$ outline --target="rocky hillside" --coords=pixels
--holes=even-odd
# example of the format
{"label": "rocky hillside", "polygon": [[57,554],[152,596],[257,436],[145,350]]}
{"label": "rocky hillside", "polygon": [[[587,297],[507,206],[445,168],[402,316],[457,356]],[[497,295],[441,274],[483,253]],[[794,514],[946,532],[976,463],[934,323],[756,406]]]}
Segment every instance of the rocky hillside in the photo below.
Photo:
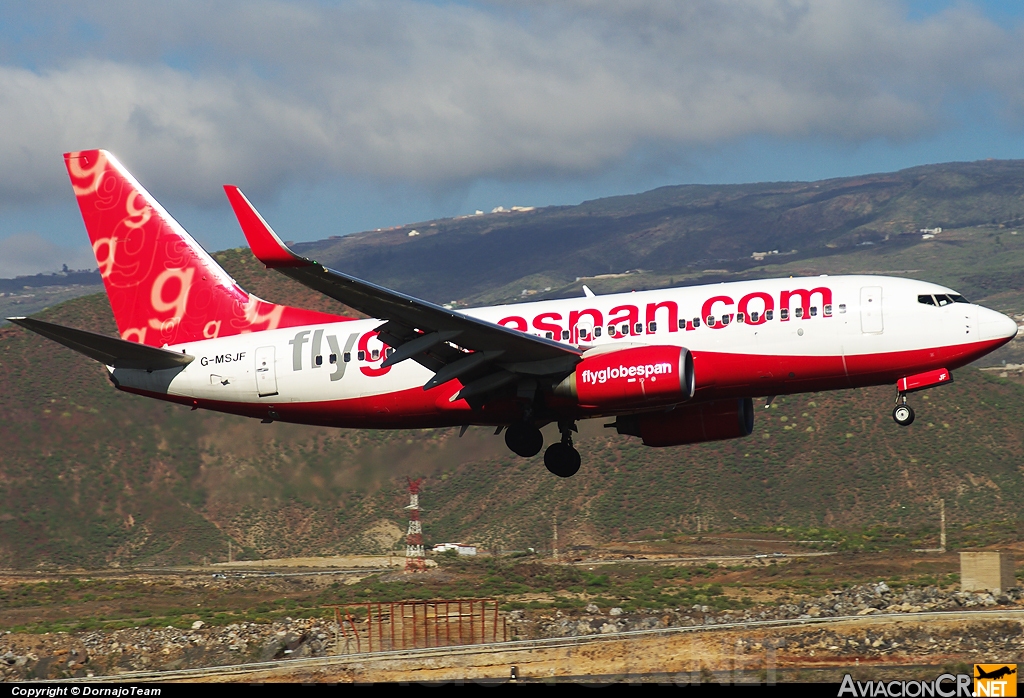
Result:
{"label": "rocky hillside", "polygon": [[[451,430],[383,432],[343,431],[256,422],[163,404],[113,391],[100,366],[16,327],[0,330],[0,566],[95,566],[227,559],[228,545],[248,557],[387,550],[402,536],[405,475],[424,476],[427,541],[464,540],[499,548],[548,547],[555,519],[563,546],[694,529],[698,520],[719,530],[773,526],[867,530],[887,525],[911,547],[935,534],[935,501],[944,497],[950,523],[968,539],[971,527],[998,521],[1017,530],[1024,487],[1023,388],[1012,369],[1005,375],[962,369],[953,385],[915,397],[918,422],[902,430],[890,420],[891,388],[788,397],[757,413],[754,436],[734,442],[652,450],[591,423],[580,426],[584,469],[569,481],[553,480],[538,459],[518,460],[486,429],[471,429],[462,440]],[[766,275],[875,271],[942,281],[1003,311],[1024,314],[1024,238],[1012,227],[1024,210],[1024,162],[995,162],[935,166],[830,182],[670,188],[568,208],[490,215],[418,226],[417,237],[403,229],[317,243],[303,248],[342,269],[431,299],[469,303],[520,296],[527,284],[537,295],[578,292],[575,277],[643,267],[646,272],[588,280],[597,291]],[[265,270],[245,250],[220,253],[218,258],[243,286],[267,300],[344,313],[334,302]],[[94,294],[46,310],[42,317],[73,326],[113,333],[106,297]],[[990,361],[1022,361],[1024,341],[1018,340]],[[777,249],[799,253],[752,261],[750,252]],[[915,231],[922,225],[942,225],[945,231],[926,241]]]}
{"label": "rocky hillside", "polygon": [[[424,475],[427,541],[470,540],[491,548],[548,547],[555,518],[563,546],[584,545],[609,538],[694,530],[698,516],[715,530],[771,526],[854,528],[886,524],[910,531],[907,546],[934,528],[936,499],[944,496],[951,525],[1018,520],[1024,488],[1023,388],[1010,380],[965,368],[954,384],[915,398],[919,419],[911,429],[899,429],[889,417],[892,389],[882,388],[780,398],[769,411],[758,410],[754,436],[741,440],[671,449],[650,449],[592,423],[583,424],[578,442],[585,464],[579,475],[566,481],[553,479],[538,459],[514,458],[488,429],[472,429],[460,440],[455,430],[376,432],[271,424],[188,409],[117,392],[108,384],[101,366],[19,329],[0,328],[0,416],[4,445],[0,468],[0,565],[89,566],[226,559],[229,538],[238,553],[251,557],[385,550],[402,535],[405,475]],[[53,321],[107,331],[113,330],[104,295],[73,300],[44,314]],[[275,300],[291,292],[286,287],[261,289],[254,275],[243,282]],[[240,279],[254,270],[229,264]]]}

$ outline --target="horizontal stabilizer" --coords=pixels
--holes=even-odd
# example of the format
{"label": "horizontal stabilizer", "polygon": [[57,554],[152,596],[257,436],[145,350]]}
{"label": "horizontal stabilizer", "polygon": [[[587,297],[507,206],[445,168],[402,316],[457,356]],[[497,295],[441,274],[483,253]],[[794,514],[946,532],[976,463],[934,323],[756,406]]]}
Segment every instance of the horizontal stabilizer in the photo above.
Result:
{"label": "horizontal stabilizer", "polygon": [[8,320],[106,365],[122,369],[160,370],[186,366],[194,360],[193,356],[183,353],[178,353],[88,331],[66,327],[32,318],[16,317]]}

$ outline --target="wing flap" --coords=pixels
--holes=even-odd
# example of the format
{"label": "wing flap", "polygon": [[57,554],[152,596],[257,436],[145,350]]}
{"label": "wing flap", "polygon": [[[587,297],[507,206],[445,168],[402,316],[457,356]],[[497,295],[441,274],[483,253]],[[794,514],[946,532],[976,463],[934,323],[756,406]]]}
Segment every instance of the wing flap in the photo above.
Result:
{"label": "wing flap", "polygon": [[63,326],[27,317],[6,318],[12,322],[108,366],[124,369],[162,370],[186,366],[194,360],[193,356],[183,353],[178,353],[88,331]]}

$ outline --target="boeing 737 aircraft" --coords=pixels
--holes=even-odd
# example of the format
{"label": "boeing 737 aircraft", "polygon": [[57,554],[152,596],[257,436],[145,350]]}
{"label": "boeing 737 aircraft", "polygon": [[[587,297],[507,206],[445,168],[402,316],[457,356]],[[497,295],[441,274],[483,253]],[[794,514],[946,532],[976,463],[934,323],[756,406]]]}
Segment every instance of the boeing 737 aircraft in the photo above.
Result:
{"label": "boeing 737 aircraft", "polygon": [[617,294],[582,297],[455,311],[323,267],[290,251],[236,186],[224,188],[254,255],[265,265],[370,317],[357,319],[268,303],[242,290],[108,151],[92,150],[65,154],[65,161],[120,334],[115,338],[28,318],[10,320],[105,364],[117,389],[149,397],[264,420],[354,428],[417,428],[476,425],[494,426],[515,454],[531,458],[543,448],[542,426],[556,422],[562,438],[546,449],[543,461],[553,474],[567,478],[578,471],[581,457],[571,441],[577,420],[608,416],[619,434],[640,438],[648,446],[662,447],[749,436],[755,419],[751,398],[886,384],[895,386],[894,420],[905,427],[915,420],[907,394],[953,381],[951,372],[1013,339],[1018,325],[1002,314],[971,303],[951,289],[928,282],[880,276],[835,276],[771,279]]}

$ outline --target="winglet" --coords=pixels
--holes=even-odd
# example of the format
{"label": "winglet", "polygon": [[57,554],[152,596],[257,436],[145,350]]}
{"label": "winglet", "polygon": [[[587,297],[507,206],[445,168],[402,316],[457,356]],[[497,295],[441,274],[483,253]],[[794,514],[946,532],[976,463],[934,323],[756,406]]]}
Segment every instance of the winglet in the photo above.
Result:
{"label": "winglet", "polygon": [[287,247],[240,190],[236,185],[225,185],[224,189],[245,237],[254,255],[268,268],[309,266],[311,262],[296,255]]}

